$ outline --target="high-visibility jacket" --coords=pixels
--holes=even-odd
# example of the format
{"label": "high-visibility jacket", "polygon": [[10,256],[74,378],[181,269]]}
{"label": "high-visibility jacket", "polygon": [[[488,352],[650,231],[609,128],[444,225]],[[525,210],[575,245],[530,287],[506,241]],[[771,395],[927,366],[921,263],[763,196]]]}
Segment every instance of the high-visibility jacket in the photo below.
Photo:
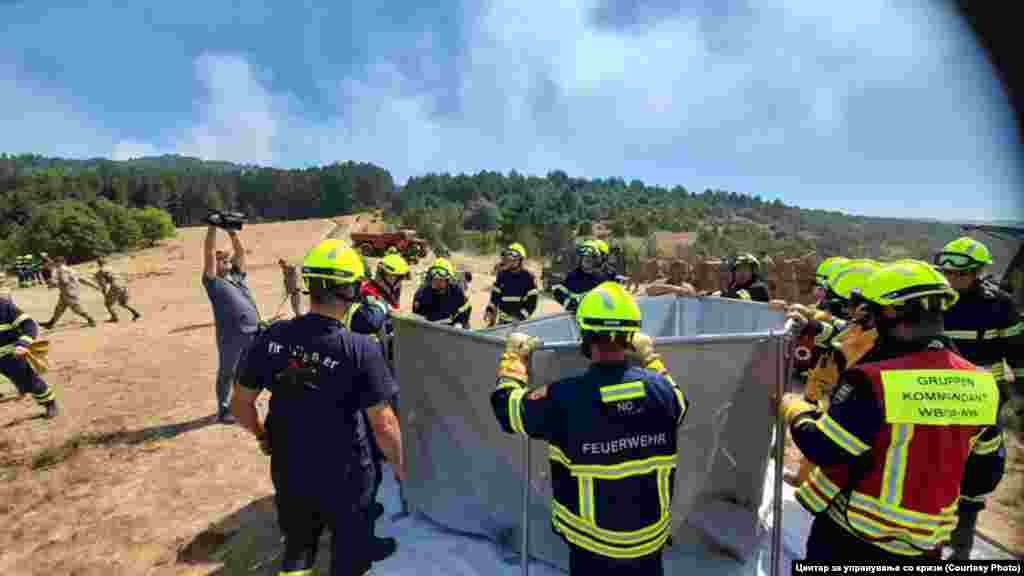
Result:
{"label": "high-visibility jacket", "polygon": [[771,299],[767,285],[759,279],[755,279],[750,282],[741,286],[731,287],[727,290],[721,293],[720,297],[726,298],[748,300],[762,302],[769,302]]}
{"label": "high-visibility jacket", "polygon": [[548,441],[554,503],[551,528],[567,542],[608,558],[637,558],[659,552],[671,533],[670,512],[677,452],[677,430],[687,411],[686,395],[667,377],[647,369],[623,364],[593,364],[582,376],[561,380],[532,393],[513,380],[501,379],[491,397],[492,407],[503,430]]}
{"label": "high-visibility jacket", "polygon": [[988,282],[979,282],[972,290],[963,293],[955,305],[945,313],[944,322],[945,330],[944,335],[954,342],[960,354],[978,366],[991,370],[999,381],[1018,381],[1018,386],[1024,386],[1024,322],[1010,297]]}
{"label": "high-visibility jacket", "polygon": [[16,347],[22,347],[27,348],[32,345],[38,335],[38,327],[36,323],[28,314],[23,312],[12,300],[0,296],[0,358],[14,353]]}
{"label": "high-visibility jacket", "polygon": [[427,321],[444,323],[450,325],[461,324],[468,327],[471,313],[471,305],[462,288],[454,283],[450,283],[445,291],[437,292],[427,283],[419,288],[414,296],[413,313],[424,317]]}
{"label": "high-visibility jacket", "polygon": [[[807,456],[816,461],[814,440],[828,439],[847,458],[825,458],[796,493],[797,500],[813,514],[824,513],[849,532],[895,555],[914,556],[933,551],[948,541],[957,523],[957,509],[963,491],[977,492],[981,484],[972,476],[988,476],[995,480],[985,487],[990,491],[1001,476],[1005,451],[1002,434],[997,425],[998,391],[994,378],[947,348],[938,347],[878,361],[865,361],[844,373],[844,382],[833,396],[828,414],[801,416],[792,424],[794,440]],[[993,475],[979,468],[997,469]]]}
{"label": "high-visibility jacket", "polygon": [[553,286],[552,293],[556,301],[567,311],[574,312],[585,294],[604,282],[618,280],[616,274],[606,268],[602,268],[594,273],[585,272],[582,268],[578,267],[570,271],[563,282]]}
{"label": "high-visibility jacket", "polygon": [[539,291],[533,274],[526,269],[520,268],[516,270],[505,270],[499,271],[494,285],[491,291],[489,309],[495,312],[498,324],[527,320],[535,311],[537,306]]}

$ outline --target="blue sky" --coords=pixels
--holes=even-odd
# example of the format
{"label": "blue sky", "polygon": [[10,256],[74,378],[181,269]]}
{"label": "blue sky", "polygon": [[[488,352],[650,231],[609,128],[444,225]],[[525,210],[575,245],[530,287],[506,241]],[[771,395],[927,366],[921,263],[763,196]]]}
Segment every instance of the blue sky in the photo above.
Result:
{"label": "blue sky", "polygon": [[559,168],[574,176],[635,178],[654,184],[736,190],[799,205],[861,214],[947,218],[1015,218],[1024,214],[1024,171],[1010,107],[980,49],[955,17],[928,1],[721,0],[689,3],[676,0],[497,0],[415,4],[411,2],[191,1],[153,3],[76,0],[0,0],[4,39],[0,46],[0,151],[118,159],[166,152],[292,168],[345,160],[370,161],[388,168],[398,181],[430,171],[475,172],[483,169],[538,174]]}

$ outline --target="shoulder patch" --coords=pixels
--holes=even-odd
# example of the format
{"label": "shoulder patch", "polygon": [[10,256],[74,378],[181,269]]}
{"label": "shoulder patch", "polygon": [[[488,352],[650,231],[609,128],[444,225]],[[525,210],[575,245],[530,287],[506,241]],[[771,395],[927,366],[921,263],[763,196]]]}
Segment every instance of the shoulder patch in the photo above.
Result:
{"label": "shoulder patch", "polygon": [[844,382],[836,388],[830,401],[830,403],[834,405],[843,403],[849,399],[853,392],[854,388],[849,382]]}

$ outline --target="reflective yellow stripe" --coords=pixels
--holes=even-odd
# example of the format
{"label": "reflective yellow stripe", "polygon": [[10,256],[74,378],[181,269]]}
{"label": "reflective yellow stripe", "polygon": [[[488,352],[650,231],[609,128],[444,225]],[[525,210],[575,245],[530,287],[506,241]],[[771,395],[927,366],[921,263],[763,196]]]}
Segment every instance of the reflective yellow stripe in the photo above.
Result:
{"label": "reflective yellow stripe", "polygon": [[471,307],[471,303],[467,301],[467,302],[458,309],[456,315],[457,315],[467,310]]}
{"label": "reflective yellow stripe", "polygon": [[961,494],[958,500],[962,501],[977,502],[984,503],[986,499],[985,496],[970,496]]}
{"label": "reflective yellow stripe", "polygon": [[996,380],[1004,380],[1006,375],[1005,372],[1006,365],[1001,361],[988,367],[988,369]]}
{"label": "reflective yellow stripe", "polygon": [[570,471],[573,475],[582,476],[590,476],[598,478],[611,480],[650,473],[661,467],[674,467],[676,462],[676,455],[656,456],[640,460],[629,461],[616,465],[586,465],[574,464],[567,460]]}
{"label": "reflective yellow stripe", "polygon": [[944,330],[943,335],[950,339],[959,340],[975,340],[979,337],[977,331],[969,330]]}
{"label": "reflective yellow stripe", "polygon": [[881,489],[881,499],[886,505],[897,506],[902,503],[903,487],[906,471],[909,444],[913,435],[914,425],[910,424],[893,425],[891,429],[892,438],[886,454]]}
{"label": "reflective yellow stripe", "polygon": [[816,426],[839,446],[855,456],[862,454],[868,451],[870,447],[840,425],[832,419],[830,415],[826,413],[816,421]]}
{"label": "reflective yellow stripe", "polygon": [[553,517],[586,534],[604,541],[608,543],[627,546],[632,545],[639,545],[655,537],[661,532],[667,529],[670,523],[670,515],[664,512],[656,523],[634,531],[614,531],[601,528],[594,523],[586,520],[580,516],[572,513],[568,508],[556,501],[552,501],[553,511]]}
{"label": "reflective yellow stripe", "polygon": [[282,571],[278,572],[278,576],[315,576],[316,574],[315,569],[309,569],[305,570],[287,571]]}
{"label": "reflective yellow stripe", "polygon": [[526,297],[514,296],[508,296],[500,298],[504,302],[511,302],[509,303],[519,302],[523,301]]}
{"label": "reflective yellow stripe", "polygon": [[568,295],[571,294],[569,291],[565,286],[561,285],[556,285],[552,288],[552,292],[564,292]]}
{"label": "reflective yellow stripe", "polygon": [[984,339],[995,339],[1001,337],[1003,330],[997,329],[990,329],[983,332],[982,337]]}
{"label": "reflective yellow stripe", "polygon": [[679,417],[676,422],[681,422],[683,419],[688,409],[688,405],[686,401],[685,396],[681,390],[676,386],[675,386],[673,381],[672,389],[676,396],[681,409]]}
{"label": "reflective yellow stripe", "polygon": [[641,381],[634,381],[614,385],[604,386],[599,389],[603,403],[608,403],[637,398],[641,398],[645,397],[645,384]]}
{"label": "reflective yellow stripe", "polygon": [[492,293],[496,294],[500,294],[502,293],[502,289],[498,286],[496,285],[492,287]]}
{"label": "reflective yellow stripe", "polygon": [[527,298],[531,296],[534,296],[539,294],[539,289],[534,288],[528,291],[525,297]]}
{"label": "reflective yellow stripe", "polygon": [[583,533],[576,532],[563,520],[555,515],[553,522],[555,529],[565,537],[571,543],[599,555],[614,558],[625,559],[636,558],[653,554],[662,548],[671,533],[666,529],[652,540],[644,544],[627,547],[614,547],[603,544]]}
{"label": "reflective yellow stripe", "polygon": [[1006,338],[1014,337],[1019,335],[1024,334],[1024,322],[1019,322],[1009,327],[1005,328],[1001,330],[1001,335]]}
{"label": "reflective yellow stripe", "polygon": [[5,356],[14,352],[15,346],[14,344],[9,344],[11,345],[0,346],[0,357]]}
{"label": "reflective yellow stripe", "polygon": [[973,446],[972,453],[980,455],[984,455],[993,453],[999,450],[1003,445],[1005,440],[1003,432],[1000,432],[996,437],[986,440],[978,440]]}
{"label": "reflective yellow stripe", "polygon": [[552,444],[548,444],[549,459],[554,461],[568,468],[572,466],[571,462],[565,454],[556,446]]}
{"label": "reflective yellow stripe", "polygon": [[833,326],[827,323],[822,322],[820,324],[822,328],[822,332],[815,337],[815,344],[820,346],[825,344],[833,334],[834,330]]}
{"label": "reflective yellow stripe", "polygon": [[750,293],[746,290],[738,290],[737,292],[737,296],[741,299],[747,300],[751,300],[752,299]]}
{"label": "reflective yellow stripe", "polygon": [[578,479],[578,492],[580,517],[587,523],[596,526],[595,513],[594,506],[595,508],[593,486],[594,478],[591,476],[580,476]]}
{"label": "reflective yellow stripe", "polygon": [[509,389],[507,388],[516,389],[521,388],[521,385],[517,382],[513,380],[506,378],[501,378],[498,383],[496,389]]}
{"label": "reflective yellow stripe", "polygon": [[34,342],[33,338],[27,335],[24,335],[19,337],[18,342],[22,343],[26,345],[30,345]]}
{"label": "reflective yellow stripe", "polygon": [[662,467],[657,470],[658,478],[659,503],[663,514],[670,510],[671,506],[671,494],[670,489],[671,487],[670,480],[672,468]]}
{"label": "reflective yellow stripe", "polygon": [[[903,508],[887,506],[875,499],[857,492],[852,492],[850,501],[851,507],[846,511],[847,504],[845,496],[838,496],[836,505],[829,510],[829,515],[846,528],[851,526],[876,538],[898,538],[911,542],[919,548],[932,549],[948,538],[958,520],[955,513],[950,512],[953,506],[943,508],[944,514],[934,515],[911,511]],[[918,554],[921,552],[905,542],[890,540],[874,543],[902,554]],[[868,513],[891,524],[885,524],[874,519]],[[914,529],[928,531],[928,534],[920,534]],[[849,517],[849,525],[845,520]]]}
{"label": "reflective yellow stripe", "polygon": [[520,388],[510,393],[508,401],[508,407],[510,428],[517,433],[526,435],[522,420],[522,401],[527,391],[525,388]]}

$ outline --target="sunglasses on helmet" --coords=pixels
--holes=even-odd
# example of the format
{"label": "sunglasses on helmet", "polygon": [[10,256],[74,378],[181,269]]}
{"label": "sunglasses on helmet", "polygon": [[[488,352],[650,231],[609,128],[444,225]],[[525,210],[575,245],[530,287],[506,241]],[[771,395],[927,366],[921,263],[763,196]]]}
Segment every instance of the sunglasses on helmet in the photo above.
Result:
{"label": "sunglasses on helmet", "polygon": [[941,268],[966,269],[979,267],[982,263],[975,260],[968,255],[956,253],[943,252],[938,254],[934,257],[934,264]]}

